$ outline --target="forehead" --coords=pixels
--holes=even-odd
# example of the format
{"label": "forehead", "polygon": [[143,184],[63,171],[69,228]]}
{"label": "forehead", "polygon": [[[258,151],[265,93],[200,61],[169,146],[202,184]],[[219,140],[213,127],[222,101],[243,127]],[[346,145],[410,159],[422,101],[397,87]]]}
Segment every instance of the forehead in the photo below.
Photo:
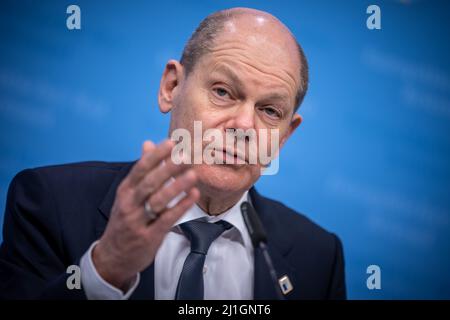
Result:
{"label": "forehead", "polygon": [[198,61],[200,66],[199,71],[207,75],[214,73],[220,73],[229,76],[237,76],[249,84],[253,83],[260,88],[267,87],[286,90],[290,96],[295,97],[299,86],[300,79],[300,64],[297,47],[295,42],[287,29],[272,26],[265,21],[260,21],[253,19],[251,23],[230,21],[225,23],[224,29],[214,40],[214,47]]}

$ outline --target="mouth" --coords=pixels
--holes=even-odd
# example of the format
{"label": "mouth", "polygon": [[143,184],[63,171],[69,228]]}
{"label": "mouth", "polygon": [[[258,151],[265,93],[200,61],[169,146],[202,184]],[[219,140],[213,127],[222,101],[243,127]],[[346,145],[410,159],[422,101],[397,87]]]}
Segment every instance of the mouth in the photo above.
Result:
{"label": "mouth", "polygon": [[248,160],[246,156],[243,152],[241,152],[238,150],[224,149],[223,152],[224,160],[225,164],[248,164]]}
{"label": "mouth", "polygon": [[213,148],[207,146],[203,151],[207,150],[211,152],[212,152],[213,157],[215,157],[216,153],[222,153],[222,157],[220,158],[216,158],[215,161],[219,161],[220,162],[215,162],[215,164],[234,165],[246,165],[250,164],[249,159],[245,152],[237,149],[231,148],[227,148],[225,147],[221,149],[217,149]]}

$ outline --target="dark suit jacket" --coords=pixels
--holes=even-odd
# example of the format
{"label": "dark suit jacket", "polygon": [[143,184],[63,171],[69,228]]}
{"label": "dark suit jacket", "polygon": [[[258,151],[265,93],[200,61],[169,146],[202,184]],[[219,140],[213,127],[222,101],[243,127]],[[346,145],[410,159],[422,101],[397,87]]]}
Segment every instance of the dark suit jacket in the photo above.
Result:
{"label": "dark suit jacket", "polygon": [[[106,226],[117,188],[120,182],[128,173],[133,163],[87,162],[25,170],[16,175],[9,187],[4,219],[3,234],[3,242],[0,249],[0,299],[36,299],[40,298],[63,299],[87,299],[82,289],[67,289],[66,280],[69,275],[66,270],[69,265],[78,264],[80,259],[92,243],[100,237]],[[286,295],[286,299],[346,299],[343,252],[341,243],[337,237],[318,226],[302,215],[277,202],[260,196],[253,187],[250,191],[251,200],[265,227],[268,235],[268,247],[279,277],[288,275],[294,289]],[[256,250],[255,254],[254,299],[276,299],[275,291],[260,251]],[[130,299],[154,299],[154,268],[151,264],[141,275],[141,282]]]}

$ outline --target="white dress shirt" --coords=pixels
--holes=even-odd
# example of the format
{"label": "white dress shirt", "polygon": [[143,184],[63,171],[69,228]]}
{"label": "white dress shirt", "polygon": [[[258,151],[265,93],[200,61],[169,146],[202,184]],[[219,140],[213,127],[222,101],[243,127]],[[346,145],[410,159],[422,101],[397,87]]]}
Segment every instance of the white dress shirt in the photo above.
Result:
{"label": "white dress shirt", "polygon": [[[253,299],[254,277],[254,257],[252,244],[239,207],[243,201],[248,201],[248,192],[245,192],[241,198],[232,208],[217,216],[211,216],[204,212],[199,206],[195,205],[182,216],[174,225],[163,241],[156,255],[154,263],[154,273],[155,299],[174,299],[179,278],[184,262],[190,251],[190,243],[180,229],[179,224],[195,219],[202,218],[212,223],[222,220],[229,222],[233,227],[225,232],[212,242],[207,254],[203,270],[204,284],[204,298],[208,300],[221,299],[225,300],[240,299]],[[95,241],[82,258],[80,263],[82,284],[88,299],[128,299],[136,288],[140,281],[140,275],[138,274],[135,281],[125,293],[106,282],[97,272],[91,258],[93,249],[96,243]]]}

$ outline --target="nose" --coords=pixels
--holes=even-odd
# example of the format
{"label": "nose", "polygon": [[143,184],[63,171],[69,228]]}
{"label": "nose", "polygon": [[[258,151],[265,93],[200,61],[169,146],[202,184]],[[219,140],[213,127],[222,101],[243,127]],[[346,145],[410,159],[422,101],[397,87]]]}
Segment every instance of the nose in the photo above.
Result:
{"label": "nose", "polygon": [[226,129],[235,129],[233,130],[240,129],[244,130],[250,129],[254,129],[255,125],[255,112],[253,104],[249,103],[242,103],[239,107],[235,109],[232,115],[226,125]]}

